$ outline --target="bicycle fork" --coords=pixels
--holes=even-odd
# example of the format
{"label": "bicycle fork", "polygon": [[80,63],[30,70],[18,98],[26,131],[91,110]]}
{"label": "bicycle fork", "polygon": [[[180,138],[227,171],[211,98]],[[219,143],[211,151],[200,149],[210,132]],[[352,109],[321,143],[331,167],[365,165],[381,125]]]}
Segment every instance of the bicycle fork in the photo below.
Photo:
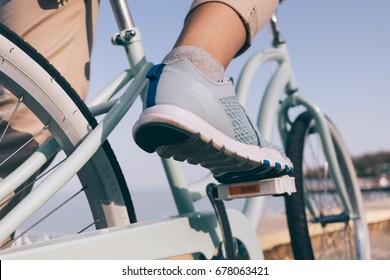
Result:
{"label": "bicycle fork", "polygon": [[335,181],[337,189],[340,193],[340,197],[349,217],[353,219],[357,217],[354,211],[348,196],[346,187],[337,158],[330,131],[325,116],[316,104],[304,97],[295,93],[284,100],[280,109],[279,116],[279,127],[283,140],[284,144],[286,144],[287,134],[286,124],[288,123],[287,118],[288,109],[300,105],[304,106],[314,117],[319,133],[326,157],[328,159],[330,171]]}

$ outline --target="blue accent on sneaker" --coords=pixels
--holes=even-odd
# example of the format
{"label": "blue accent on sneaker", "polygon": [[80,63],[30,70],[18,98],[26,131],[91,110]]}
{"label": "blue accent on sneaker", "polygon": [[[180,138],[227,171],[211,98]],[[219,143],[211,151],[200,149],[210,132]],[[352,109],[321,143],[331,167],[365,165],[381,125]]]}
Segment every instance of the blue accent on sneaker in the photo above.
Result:
{"label": "blue accent on sneaker", "polygon": [[148,72],[146,76],[149,80],[146,102],[146,107],[148,108],[156,105],[156,94],[159,81],[163,70],[166,65],[167,64],[157,64],[152,67]]}

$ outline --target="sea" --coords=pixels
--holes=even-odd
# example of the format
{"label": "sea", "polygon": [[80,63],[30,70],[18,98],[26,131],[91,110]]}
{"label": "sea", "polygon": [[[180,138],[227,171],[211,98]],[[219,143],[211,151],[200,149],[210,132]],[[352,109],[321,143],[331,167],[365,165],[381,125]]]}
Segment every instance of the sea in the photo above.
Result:
{"label": "sea", "polygon": [[[23,225],[18,231],[20,232],[33,226],[28,235],[36,236],[40,234],[60,235],[69,233],[76,232],[83,228],[93,220],[89,212],[85,198],[81,195],[77,196],[50,216],[38,224],[34,225],[38,220],[52,210],[56,208],[66,200],[71,195],[66,193],[54,196],[51,200],[35,213],[31,219]],[[172,195],[169,191],[155,190],[136,190],[131,192],[133,203],[136,210],[137,221],[143,221],[156,220],[160,218],[174,216],[178,214]],[[282,197],[267,197],[265,201],[265,208],[263,213],[266,215],[279,215],[284,213],[284,201]],[[195,203],[196,211],[205,211],[212,210],[212,206],[207,198]],[[225,207],[240,210],[244,207],[244,200],[239,199],[227,202]]]}
{"label": "sea", "polygon": [[[55,208],[68,198],[64,194],[56,196],[46,205],[35,213],[31,220],[23,225],[18,229],[17,234],[29,228],[29,231],[24,238],[18,241],[24,243],[34,242],[68,234],[77,232],[84,228],[92,219],[85,200],[82,196],[75,198],[71,201],[62,209],[61,208],[48,218],[31,228],[33,224],[49,211]],[[132,192],[132,197],[138,221],[156,220],[163,217],[174,216],[178,214],[171,193],[167,191],[156,190],[150,191],[137,190]],[[284,197],[278,197],[268,196],[265,201],[265,207],[262,214],[268,216],[285,214]],[[390,197],[390,187],[367,190],[362,191],[364,201],[372,201]],[[207,198],[196,203],[195,206],[197,211],[206,211],[213,209]],[[226,207],[241,210],[244,204],[244,200],[238,199],[226,203]]]}

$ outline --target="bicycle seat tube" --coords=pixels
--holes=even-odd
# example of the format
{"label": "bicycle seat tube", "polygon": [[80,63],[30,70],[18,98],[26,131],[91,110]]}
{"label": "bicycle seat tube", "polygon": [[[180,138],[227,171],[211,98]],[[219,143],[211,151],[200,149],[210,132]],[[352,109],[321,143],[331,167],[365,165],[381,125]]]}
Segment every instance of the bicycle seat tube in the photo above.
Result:
{"label": "bicycle seat tube", "polygon": [[126,0],[110,0],[111,5],[119,30],[120,45],[123,45],[127,50],[125,51],[134,74],[135,73],[139,72],[145,64],[146,62],[141,36],[139,30],[136,28],[133,20],[128,6]]}
{"label": "bicycle seat tube", "polygon": [[126,0],[110,0],[111,5],[119,28],[121,30],[132,28],[134,27],[134,23],[129,10]]}

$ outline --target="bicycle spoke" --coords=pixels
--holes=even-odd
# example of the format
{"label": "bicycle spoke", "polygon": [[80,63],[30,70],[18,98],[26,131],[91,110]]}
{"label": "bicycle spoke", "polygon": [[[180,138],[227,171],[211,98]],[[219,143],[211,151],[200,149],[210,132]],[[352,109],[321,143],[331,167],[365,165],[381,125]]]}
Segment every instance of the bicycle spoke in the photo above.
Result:
{"label": "bicycle spoke", "polygon": [[[323,215],[325,216],[334,214],[341,209],[341,203],[337,195],[337,191],[333,185],[329,181],[330,177],[326,165],[327,163],[323,154],[315,156],[318,160],[316,162],[312,161],[310,167],[311,165],[311,171],[317,172],[319,176],[315,182],[311,179],[307,180],[311,183],[304,185],[313,187],[309,188],[314,192],[309,193],[311,204],[313,206],[319,211],[319,216]],[[347,224],[342,230],[335,224],[329,224],[325,227],[318,226],[318,233],[322,235],[321,240],[323,241],[319,244],[317,258],[321,259],[324,258],[339,258],[337,259],[351,258],[352,254],[351,250],[353,241],[351,240],[350,229]],[[310,156],[314,157],[315,154],[314,149],[310,148]],[[340,242],[345,245],[341,247]],[[307,166],[305,170],[310,170]]]}
{"label": "bicycle spoke", "polygon": [[25,147],[31,142],[34,140],[45,131],[49,128],[49,125],[47,125],[44,127],[34,135],[30,139],[14,152],[7,158],[2,162],[0,163],[0,167],[4,164],[11,158],[15,155]]}
{"label": "bicycle spoke", "polygon": [[36,177],[35,180],[26,185],[16,192],[10,197],[0,203],[0,208],[13,199],[13,197],[14,197],[21,193],[33,185],[38,181],[49,173],[56,168],[66,160],[66,158],[61,161],[45,172]]}
{"label": "bicycle spoke", "polygon": [[[83,188],[60,204],[52,210],[50,211],[41,218],[34,223],[25,230],[16,236],[2,247],[1,250],[8,247],[8,246],[12,244],[21,237],[30,231],[38,225],[43,221],[47,219],[50,216],[61,208],[73,199],[78,195],[85,190],[85,187],[83,187]],[[95,224],[94,222],[92,225]]]}
{"label": "bicycle spoke", "polygon": [[323,227],[319,224],[317,224],[313,232],[313,236],[319,236],[320,241],[315,243],[316,257],[318,259],[350,259],[356,257],[353,253],[354,246],[353,237],[349,223],[345,223],[343,227],[337,226],[340,224],[327,224],[326,227]]}
{"label": "bicycle spoke", "polygon": [[100,222],[100,219],[96,219],[95,221],[88,225],[84,228],[78,232],[76,233],[79,234],[83,232],[89,228],[95,225]]}
{"label": "bicycle spoke", "polygon": [[337,244],[340,240],[344,240],[342,239],[336,238],[340,235],[337,232],[337,230],[334,234],[332,230],[330,230],[328,235],[326,235],[327,239],[328,251],[329,251],[331,256],[334,255],[338,256],[335,258],[339,259],[343,257],[341,256],[340,255],[340,250]]}
{"label": "bicycle spoke", "polygon": [[[344,255],[348,256],[351,259],[357,257],[353,255],[352,252],[355,252],[355,248],[353,240],[353,233],[351,228],[349,224],[350,223],[346,223],[345,228],[346,226],[345,235],[345,244],[349,244],[349,247],[345,246],[344,249]],[[348,250],[347,252],[347,248],[351,248],[354,250]]]}
{"label": "bicycle spoke", "polygon": [[[4,243],[17,235],[16,242],[11,246],[23,246],[23,240],[34,242],[41,240],[41,236],[36,240],[29,240],[29,235],[35,236],[37,230],[68,232],[73,235],[82,228],[81,232],[125,224],[136,220],[130,194],[127,189],[125,180],[111,148],[108,143],[98,148],[97,153],[85,163],[77,175],[66,173],[67,181],[56,180],[52,170],[44,170],[45,174],[39,174],[40,170],[50,165],[49,169],[59,170],[63,164],[50,164],[52,155],[57,152],[64,153],[65,159],[73,152],[96,124],[82,100],[78,98],[77,94],[57,71],[37,52],[15,34],[0,24],[0,40],[3,47],[0,51],[0,59],[3,58],[1,82],[8,90],[3,96],[12,98],[12,104],[7,104],[7,114],[1,113],[0,145],[8,147],[3,149],[0,161],[0,167],[2,179],[1,204],[4,211],[2,212],[0,238]],[[31,127],[39,126],[36,131],[21,134],[17,144],[11,140],[19,115],[32,117]],[[139,76],[131,83],[132,89],[126,91],[127,99],[133,99],[143,90],[148,64],[142,63]],[[132,73],[126,71],[126,77],[121,76],[115,83],[111,83],[105,90],[106,97],[129,81],[128,74],[133,78]],[[57,206],[70,196],[78,192],[80,187],[89,184],[94,185],[93,190],[84,192],[85,196],[79,195],[59,208]],[[48,130],[59,145],[50,144],[39,147],[39,140],[48,134]],[[57,124],[54,130],[46,124]],[[75,211],[81,214],[74,218]],[[47,238],[56,238],[56,236],[47,236]],[[106,207],[107,200],[111,204]],[[22,98],[18,93],[24,93]],[[21,125],[30,125],[28,122]]]}
{"label": "bicycle spoke", "polygon": [[[307,205],[306,212],[307,221],[310,223],[310,234],[312,242],[314,255],[315,259],[352,259],[356,258],[355,240],[353,234],[353,230],[354,222],[350,220],[342,215],[345,211],[336,186],[332,176],[328,161],[323,148],[321,139],[318,133],[311,125],[309,118],[301,117],[299,127],[306,129],[302,135],[294,131],[295,141],[304,141],[304,146],[299,151],[294,148],[294,156],[300,161],[302,173],[303,184],[305,192],[304,200]],[[301,160],[298,156],[301,151]]]}
{"label": "bicycle spoke", "polygon": [[[0,143],[1,143],[12,122],[21,104],[23,100],[23,96],[21,96],[18,101],[18,102],[15,107],[9,119],[5,129],[2,134],[0,138]],[[0,165],[1,167],[1,163]]]}

